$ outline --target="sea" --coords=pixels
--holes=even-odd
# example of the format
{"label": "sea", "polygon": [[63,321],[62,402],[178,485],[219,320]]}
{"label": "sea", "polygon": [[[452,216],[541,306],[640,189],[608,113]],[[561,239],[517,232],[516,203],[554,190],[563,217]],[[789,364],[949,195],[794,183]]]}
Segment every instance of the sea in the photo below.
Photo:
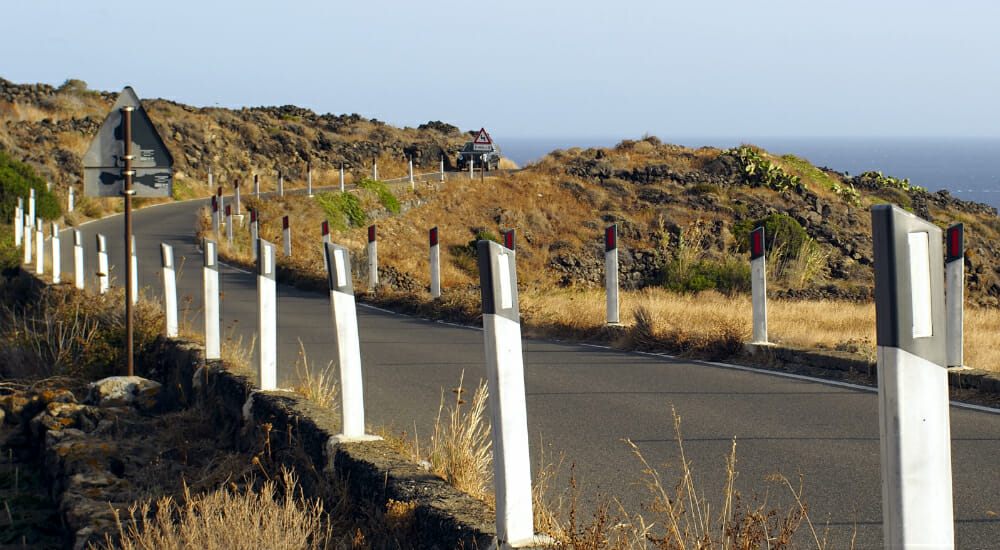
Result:
{"label": "sea", "polygon": [[[909,179],[911,184],[933,191],[945,189],[958,199],[982,203],[1000,209],[1000,137],[952,138],[911,137],[895,138],[883,137],[855,138],[806,137],[800,138],[776,137],[673,138],[660,136],[661,141],[693,148],[709,146],[725,149],[743,144],[755,144],[776,155],[791,154],[809,160],[812,164],[852,175],[868,171],[881,171],[883,175]],[[623,138],[544,138],[538,137],[505,139],[495,135],[503,155],[521,166],[540,160],[543,156],[556,149],[603,147],[614,147]]]}

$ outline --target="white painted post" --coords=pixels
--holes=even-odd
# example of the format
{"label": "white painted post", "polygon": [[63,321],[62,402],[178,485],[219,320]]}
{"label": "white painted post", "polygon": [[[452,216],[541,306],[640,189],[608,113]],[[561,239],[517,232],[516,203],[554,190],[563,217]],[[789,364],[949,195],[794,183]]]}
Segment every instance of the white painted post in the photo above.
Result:
{"label": "white painted post", "polygon": [[227,240],[229,245],[232,246],[233,242],[233,218],[231,205],[226,205],[226,234]]}
{"label": "white painted post", "polygon": [[36,252],[35,256],[36,264],[36,274],[44,274],[44,243],[43,224],[41,218],[37,218],[35,226],[35,234]]}
{"label": "white painted post", "polygon": [[411,190],[413,190],[415,185],[414,178],[412,157],[410,157],[408,162],[409,168],[409,182],[411,186]]}
{"label": "white painted post", "polygon": [[342,162],[340,167],[339,178],[340,189],[341,193],[343,193],[345,189],[344,167],[344,163]]}
{"label": "white painted post", "polygon": [[534,534],[524,373],[515,260],[516,252],[491,241],[482,240],[477,243],[481,287],[486,366],[490,400],[493,450],[496,522],[499,548],[513,548],[529,546],[538,541]]}
{"label": "white painted post", "polygon": [[313,197],[312,186],[312,177],[311,162],[307,162],[307,194],[310,198]]}
{"label": "white painted post", "polygon": [[432,297],[438,299],[441,295],[440,272],[440,255],[438,227],[432,227],[429,232],[430,256],[430,273],[431,281],[430,286]]}
{"label": "white painted post", "polygon": [[350,252],[346,247],[327,242],[324,247],[327,268],[334,336],[341,381],[343,434],[337,436],[337,441],[362,440],[379,439],[365,433],[362,366],[361,359],[355,297],[351,273]]}
{"label": "white painted post", "polygon": [[204,259],[203,282],[205,320],[205,361],[217,360],[221,359],[220,318],[219,270],[217,256],[217,243],[209,239],[204,239],[203,243]]}
{"label": "white painted post", "polygon": [[327,220],[324,220],[321,224],[321,232],[322,242],[325,243],[331,242],[331,240],[329,228],[329,224]]}
{"label": "white painted post", "polygon": [[110,269],[106,237],[99,233],[96,238],[98,250],[98,269],[97,273],[98,287],[99,294],[105,294],[109,289]]}
{"label": "white painted post", "polygon": [[24,211],[23,198],[18,198],[18,203],[15,209],[14,221],[15,241],[16,246],[20,246],[23,244],[24,228]]}
{"label": "white painted post", "polygon": [[132,234],[131,241],[131,255],[129,260],[131,265],[131,287],[130,300],[133,305],[137,304],[138,294],[138,277],[137,254],[136,249],[135,236]]}
{"label": "white painted post", "polygon": [[23,248],[24,256],[24,264],[29,264],[32,262],[33,252],[33,230],[33,222],[29,222],[26,218],[25,222],[24,233],[24,244]]}
{"label": "white painted post", "polygon": [[68,189],[67,207],[68,212],[73,212],[75,207],[74,193],[74,189],[71,185]]}
{"label": "white painted post", "polygon": [[82,233],[78,230],[74,228],[74,282],[77,289],[81,290],[85,290],[84,261],[84,250],[82,242]]}
{"label": "white painted post", "polygon": [[53,222],[51,224],[51,248],[52,280],[53,284],[59,284],[61,281],[61,247],[59,233],[59,228],[57,223]]}
{"label": "white painted post", "polygon": [[445,181],[444,162],[444,156],[442,155],[440,159],[440,180],[442,183]]}
{"label": "white painted post", "polygon": [[377,249],[376,230],[375,225],[368,226],[368,245],[369,275],[369,292],[374,291],[378,284],[378,268]]}
{"label": "white painted post", "polygon": [[378,181],[377,159],[378,158],[376,158],[374,159],[373,160],[373,180]]}
{"label": "white painted post", "polygon": [[213,185],[213,171],[211,165],[208,170],[208,186],[210,189]]}
{"label": "white painted post", "polygon": [[258,281],[258,320],[259,348],[258,352],[259,362],[258,368],[259,378],[258,382],[261,390],[276,390],[277,349],[277,303],[275,269],[275,248],[273,244],[262,239],[258,243],[257,277]]}
{"label": "white painted post", "polygon": [[279,197],[283,197],[284,195],[283,178],[283,174],[282,170],[279,169],[277,174],[278,184]]}
{"label": "white painted post", "polygon": [[260,194],[259,177],[258,175],[254,174],[254,190],[255,196],[259,198]]}
{"label": "white painted post", "polygon": [[619,304],[618,242],[618,234],[617,223],[607,227],[605,231],[605,255],[606,277],[606,297],[607,325],[620,325]]}
{"label": "white painted post", "polygon": [[475,164],[474,158],[470,158],[469,163],[469,176],[470,180],[474,179],[474,162]]}
{"label": "white painted post", "polygon": [[765,236],[763,226],[751,231],[750,238],[751,266],[752,312],[753,324],[753,344],[768,344],[767,323],[765,245]]}
{"label": "white painted post", "polygon": [[35,191],[33,187],[29,190],[28,213],[28,217],[27,219],[28,227],[34,228],[35,221],[36,217],[36,208]]}
{"label": "white painted post", "polygon": [[291,257],[291,238],[289,224],[289,218],[286,214],[282,219],[283,235],[284,253],[285,257]]}
{"label": "white painted post", "polygon": [[167,337],[178,337],[178,312],[176,292],[176,280],[172,246],[165,243],[161,243],[161,254],[164,294],[165,322],[165,332]]}
{"label": "white painted post", "polygon": [[234,208],[233,208],[235,215],[240,216],[240,204],[241,203],[240,196],[240,190],[239,181],[235,181],[234,184]]}
{"label": "white painted post", "polygon": [[216,240],[219,240],[220,230],[220,226],[219,205],[217,196],[211,196],[211,219],[213,235]]}
{"label": "white painted post", "polygon": [[[223,190],[222,186],[217,187],[218,207],[218,211],[217,209],[220,227],[223,220],[221,220],[224,209],[225,202],[224,201]],[[216,235],[217,240],[219,235]]]}
{"label": "white painted post", "polygon": [[964,315],[964,223],[959,223],[947,228],[947,241],[945,270],[946,292],[945,296],[947,312],[947,358],[946,365],[950,367],[963,367]]}
{"label": "white painted post", "polygon": [[873,249],[874,253],[880,435],[881,439],[882,504],[884,542],[886,548],[954,548],[953,492],[948,385],[946,363],[947,322],[945,313],[943,271],[938,262],[942,255],[941,229],[894,205],[872,205]]}
{"label": "white painted post", "polygon": [[250,243],[253,253],[253,259],[256,261],[258,257],[257,255],[258,251],[258,222],[256,210],[250,210],[250,222],[251,238]]}

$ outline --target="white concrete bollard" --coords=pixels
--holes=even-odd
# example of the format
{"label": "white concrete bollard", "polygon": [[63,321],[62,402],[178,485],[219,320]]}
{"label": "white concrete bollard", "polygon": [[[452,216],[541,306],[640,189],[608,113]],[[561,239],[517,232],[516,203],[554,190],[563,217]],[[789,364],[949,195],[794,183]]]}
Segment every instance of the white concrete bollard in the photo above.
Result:
{"label": "white concrete bollard", "polygon": [[368,246],[367,250],[368,254],[369,272],[369,291],[374,291],[378,284],[378,265],[377,250],[376,229],[375,225],[368,226]]}
{"label": "white concrete bollard", "polygon": [[277,302],[275,268],[275,245],[261,238],[258,242],[257,278],[258,282],[258,333],[259,337],[258,364],[258,385],[261,390],[272,390],[277,388],[276,380],[277,358]]}
{"label": "white concrete bollard", "polygon": [[618,251],[617,247],[618,241],[618,232],[617,223],[606,228],[605,233],[605,256],[606,278],[606,299],[607,321],[608,325],[620,325],[619,302],[619,284]]}
{"label": "white concrete bollard", "polygon": [[173,247],[165,243],[161,243],[161,260],[164,291],[165,335],[172,338],[178,336],[178,308],[176,292],[176,281],[173,251]]}
{"label": "white concrete bollard", "polygon": [[341,380],[342,423],[343,433],[337,437],[337,441],[365,440],[378,439],[378,436],[365,435],[363,387],[363,379],[356,306],[351,273],[350,252],[346,247],[327,242],[324,247],[328,276],[335,345]]}
{"label": "white concrete bollard", "polygon": [[18,203],[15,209],[14,221],[13,221],[15,233],[15,245],[20,247],[23,243],[24,227],[24,209],[23,198],[18,198]]}
{"label": "white concrete bollard", "polygon": [[254,175],[253,179],[254,183],[254,190],[255,196],[259,198],[260,195],[259,176],[255,174]]}
{"label": "white concrete bollard", "polygon": [[760,227],[750,232],[751,282],[753,330],[753,344],[768,344],[767,319],[766,294],[765,236],[764,228]]}
{"label": "white concrete bollard", "polygon": [[329,224],[327,220],[323,220],[321,224],[321,237],[323,244],[331,242],[331,238],[329,228]]}
{"label": "white concrete bollard", "polygon": [[481,285],[485,351],[492,429],[496,522],[499,548],[514,548],[528,546],[541,542],[534,534],[524,373],[515,260],[516,252],[491,241],[481,240],[477,244]]}
{"label": "white concrete bollard", "polygon": [[67,208],[68,212],[73,212],[75,207],[75,202],[74,189],[71,185],[68,189]]}
{"label": "white concrete bollard", "polygon": [[209,239],[204,239],[203,244],[204,261],[203,278],[204,307],[205,315],[205,358],[208,361],[221,359],[220,316],[220,304],[219,271],[217,253],[217,243]]}
{"label": "white concrete bollard", "polygon": [[241,204],[240,194],[240,190],[239,181],[234,181],[234,193],[233,210],[235,215],[239,216],[241,211],[240,202]]}
{"label": "white concrete bollard", "polygon": [[344,165],[342,161],[340,168],[339,175],[340,192],[343,193],[345,189]]}
{"label": "white concrete bollard", "polygon": [[36,265],[35,273],[40,275],[44,273],[44,243],[43,224],[40,218],[36,220],[35,229],[35,237],[36,251],[35,255]]}
{"label": "white concrete bollard", "polygon": [[286,214],[282,219],[283,239],[283,249],[285,257],[291,257],[291,237],[289,223],[289,218]]}
{"label": "white concrete bollard", "polygon": [[82,233],[78,230],[74,228],[74,282],[77,289],[81,290],[85,290],[84,261],[84,250],[82,242]]}
{"label": "white concrete bollard", "polygon": [[312,189],[312,175],[311,162],[307,162],[307,194],[310,198],[314,196]]}
{"label": "white concrete bollard", "polygon": [[431,281],[430,286],[432,297],[438,299],[441,295],[440,268],[440,250],[438,236],[438,227],[432,227],[429,232],[430,258],[430,273]]}
{"label": "white concrete bollard", "polygon": [[104,294],[109,290],[110,268],[106,237],[101,234],[96,235],[98,252],[97,257],[98,261],[97,280],[98,290],[100,294]]}
{"label": "white concrete bollard", "polygon": [[131,255],[129,259],[131,268],[130,274],[131,282],[130,289],[131,287],[130,297],[131,302],[134,306],[138,299],[138,272],[135,236],[133,235],[131,239]]}
{"label": "white concrete bollard", "polygon": [[278,170],[277,176],[278,184],[278,189],[279,197],[284,197],[283,174],[282,170]]}
{"label": "white concrete bollard", "polygon": [[214,238],[218,241],[220,234],[220,227],[219,204],[216,196],[211,196],[211,216],[212,230]]}
{"label": "white concrete bollard", "polygon": [[959,223],[947,228],[947,238],[945,272],[946,289],[947,347],[947,358],[946,365],[950,367],[963,367],[964,321],[964,224]]}
{"label": "white concrete bollard", "polygon": [[257,244],[259,239],[258,236],[258,223],[257,212],[254,210],[250,210],[250,243],[253,253],[253,259],[256,261],[258,257],[258,248]]}
{"label": "white concrete bollard", "polygon": [[885,548],[954,548],[952,473],[946,341],[947,325],[945,312],[943,271],[939,262],[943,252],[940,228],[897,207],[885,204],[872,206],[877,338],[879,417],[881,441],[882,503],[884,542]]}
{"label": "white concrete bollard", "polygon": [[52,221],[51,226],[51,254],[52,276],[52,282],[58,285],[61,281],[61,247],[58,224]]}
{"label": "white concrete bollard", "polygon": [[231,205],[226,205],[226,235],[228,244],[232,247],[233,241],[233,218]]}

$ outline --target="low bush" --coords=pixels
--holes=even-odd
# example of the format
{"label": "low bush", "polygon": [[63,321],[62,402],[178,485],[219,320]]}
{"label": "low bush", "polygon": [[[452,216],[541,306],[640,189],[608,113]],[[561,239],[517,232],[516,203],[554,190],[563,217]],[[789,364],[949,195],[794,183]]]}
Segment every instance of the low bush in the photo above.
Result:
{"label": "low bush", "polygon": [[314,199],[322,208],[328,222],[336,229],[343,230],[349,226],[356,227],[362,227],[367,221],[367,216],[361,206],[360,201],[357,196],[351,193],[328,193],[317,194]]}
{"label": "low bush", "polygon": [[13,218],[14,213],[18,198],[24,198],[26,203],[30,193],[30,189],[34,189],[36,198],[36,216],[46,220],[52,220],[57,218],[62,214],[58,197],[47,189],[46,182],[35,174],[30,166],[14,159],[4,151],[0,151],[0,219],[8,220]]}
{"label": "low bush", "polygon": [[362,178],[356,184],[358,188],[364,189],[373,192],[378,198],[381,204],[390,212],[394,214],[399,214],[401,210],[401,206],[398,200],[387,187],[386,183],[382,181],[378,181],[368,178]]}

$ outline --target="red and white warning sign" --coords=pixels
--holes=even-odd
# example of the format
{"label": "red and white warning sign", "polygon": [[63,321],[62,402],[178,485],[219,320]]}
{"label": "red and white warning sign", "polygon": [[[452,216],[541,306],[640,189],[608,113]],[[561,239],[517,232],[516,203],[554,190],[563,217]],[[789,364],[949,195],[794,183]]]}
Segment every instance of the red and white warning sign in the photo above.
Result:
{"label": "red and white warning sign", "polygon": [[483,127],[476,138],[473,142],[473,151],[492,151],[492,141],[490,137]]}

